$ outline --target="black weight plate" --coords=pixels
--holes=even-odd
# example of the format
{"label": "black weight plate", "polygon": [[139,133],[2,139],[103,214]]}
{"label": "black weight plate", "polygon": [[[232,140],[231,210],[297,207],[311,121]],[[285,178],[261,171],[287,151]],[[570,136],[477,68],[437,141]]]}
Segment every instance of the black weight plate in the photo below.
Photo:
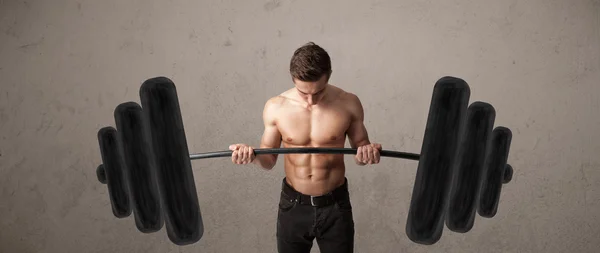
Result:
{"label": "black weight plate", "polygon": [[490,138],[495,118],[495,110],[492,105],[487,103],[478,101],[470,105],[468,109],[467,118],[464,131],[458,148],[457,165],[454,169],[454,173],[447,211],[446,218],[446,226],[452,231],[461,233],[465,233],[472,229],[474,223],[479,190],[480,188],[482,176],[485,166],[486,151]]}
{"label": "black weight plate", "polygon": [[504,175],[506,168],[512,135],[511,131],[505,127],[497,127],[493,130],[492,139],[486,160],[486,173],[481,186],[480,198],[478,212],[480,216],[488,218],[494,217],[497,211]]}
{"label": "black weight plate", "polygon": [[452,169],[455,164],[456,151],[458,146],[459,138],[466,114],[470,92],[470,88],[464,80],[453,77],[443,77],[436,82],[434,89],[427,121],[421,153],[406,226],[406,232],[410,240],[417,243],[429,245],[435,243],[441,238],[444,222],[444,217],[448,191],[452,178]]}
{"label": "black weight plate", "polygon": [[120,146],[118,142],[117,131],[114,127],[102,127],[98,132],[98,136],[103,166],[114,216],[118,218],[123,218],[128,217],[131,213],[130,201],[129,197],[125,166],[123,159],[121,155]]}
{"label": "black weight plate", "polygon": [[149,128],[157,172],[157,179],[163,204],[163,209],[168,236],[173,243],[180,245],[195,243],[202,237],[204,231],[197,195],[181,113],[175,86],[171,80],[165,77],[155,77],[144,82],[140,90],[140,95],[145,119]]}
{"label": "black weight plate", "polygon": [[140,232],[149,233],[158,231],[162,228],[163,222],[155,170],[149,137],[143,122],[141,106],[134,102],[125,102],[116,107],[114,114],[119,140],[122,145],[123,155],[128,174],[133,211],[137,228]]}

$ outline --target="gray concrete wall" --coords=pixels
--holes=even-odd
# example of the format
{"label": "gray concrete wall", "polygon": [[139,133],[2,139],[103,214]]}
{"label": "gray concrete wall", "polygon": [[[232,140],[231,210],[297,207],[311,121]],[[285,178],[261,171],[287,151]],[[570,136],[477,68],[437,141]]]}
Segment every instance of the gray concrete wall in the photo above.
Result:
{"label": "gray concrete wall", "polygon": [[373,141],[381,143],[385,149],[420,152],[433,83],[445,74],[464,78],[472,87],[471,99],[493,103],[497,112],[496,124],[508,127],[514,132],[509,162],[515,167],[514,181],[504,187],[497,216],[492,219],[477,218],[473,229],[465,235],[445,231],[439,243],[428,247],[410,242],[404,230],[418,162],[387,158],[375,167],[356,167],[348,155],[348,172],[356,225],[356,252],[598,252],[600,228],[600,134],[600,1],[587,0],[479,1],[157,1],[4,1],[0,3],[0,252],[275,252],[275,221],[279,187],[283,173],[281,160],[272,172],[232,165],[227,158],[193,161],[194,174],[206,230],[201,242],[181,248],[168,241],[165,230],[151,234],[138,233],[132,217],[118,220],[112,215],[106,186],[96,181],[95,168],[101,162],[96,134],[99,127],[114,125],[113,110],[120,102],[137,101],[141,81],[158,75],[173,78],[178,89],[190,152],[225,150],[230,143],[243,142],[258,146],[262,131],[261,112],[265,100],[292,86],[287,69],[292,50],[310,40],[322,45],[332,55],[334,72],[331,82],[359,95],[365,108],[366,125]]}

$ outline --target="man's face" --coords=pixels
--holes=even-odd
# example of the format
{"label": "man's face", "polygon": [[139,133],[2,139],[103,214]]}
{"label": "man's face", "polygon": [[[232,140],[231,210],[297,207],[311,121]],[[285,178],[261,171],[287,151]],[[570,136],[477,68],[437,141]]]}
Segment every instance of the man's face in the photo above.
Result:
{"label": "man's face", "polygon": [[315,82],[307,82],[296,79],[293,79],[297,91],[300,97],[310,105],[314,105],[318,103],[322,99],[325,92],[325,88],[327,87],[329,77],[325,74],[322,78]]}

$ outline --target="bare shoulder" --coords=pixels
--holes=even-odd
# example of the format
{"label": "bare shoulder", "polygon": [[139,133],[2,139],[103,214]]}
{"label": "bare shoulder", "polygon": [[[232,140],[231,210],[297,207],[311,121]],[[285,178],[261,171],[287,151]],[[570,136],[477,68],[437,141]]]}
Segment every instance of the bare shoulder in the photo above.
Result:
{"label": "bare shoulder", "polygon": [[275,99],[279,99],[278,102],[280,102],[282,104],[286,102],[289,102],[289,100],[295,100],[296,98],[296,96],[294,96],[296,91],[294,88],[290,88],[290,89],[284,91],[274,98]]}
{"label": "bare shoulder", "polygon": [[363,115],[363,107],[360,98],[355,94],[351,92],[347,91],[335,86],[333,86],[337,98],[336,100],[338,104],[346,110],[353,119],[362,119]]}
{"label": "bare shoulder", "polygon": [[263,119],[267,122],[271,124],[275,124],[276,122],[277,116],[279,112],[281,107],[285,100],[285,98],[280,95],[269,98],[266,102],[264,106],[263,113]]}
{"label": "bare shoulder", "polygon": [[272,109],[280,107],[283,104],[286,99],[281,93],[280,95],[274,96],[268,99],[265,104],[265,108],[272,108]]}
{"label": "bare shoulder", "polygon": [[344,100],[348,105],[353,106],[361,106],[361,102],[358,96],[355,94],[351,92],[344,92],[343,97]]}
{"label": "bare shoulder", "polygon": [[342,88],[335,86],[331,85],[336,95],[338,101],[340,102],[346,107],[350,109],[355,109],[358,107],[362,107],[361,101],[357,95],[351,92],[342,89]]}
{"label": "bare shoulder", "polygon": [[281,95],[279,95],[269,98],[265,104],[265,109],[264,107],[265,113],[274,113],[282,106],[286,99],[285,97],[280,94]]}

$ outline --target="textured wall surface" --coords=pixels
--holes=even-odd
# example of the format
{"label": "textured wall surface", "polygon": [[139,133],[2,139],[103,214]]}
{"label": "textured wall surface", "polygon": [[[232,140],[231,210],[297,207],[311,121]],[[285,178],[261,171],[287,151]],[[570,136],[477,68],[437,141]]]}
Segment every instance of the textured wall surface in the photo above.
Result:
{"label": "textured wall surface", "polygon": [[492,219],[477,218],[473,230],[463,235],[445,230],[442,238],[436,245],[426,246],[411,243],[404,230],[418,162],[388,158],[375,167],[357,167],[347,155],[348,172],[356,225],[356,252],[599,252],[600,221],[600,2],[591,0],[474,1],[464,0],[440,1],[182,1],[30,1],[0,0],[0,208],[0,252],[275,252],[275,213],[283,171],[281,157],[273,172],[233,165],[227,158],[192,161],[206,232],[200,242],[180,248],[167,239],[165,230],[147,235],[137,231],[132,217],[118,220],[112,215],[106,186],[97,182],[94,168],[101,163],[96,132],[103,126],[114,125],[113,111],[120,102],[139,101],[140,82],[155,76],[169,76],[177,85],[190,152],[225,150],[230,143],[243,142],[258,146],[263,129],[261,115],[265,100],[291,87],[287,64],[294,49],[312,40],[330,51],[334,70],[331,82],[360,96],[366,113],[366,124],[372,141],[382,143],[384,149],[420,152],[433,85],[438,78],[448,75],[464,78],[471,86],[471,100],[487,101],[496,107],[496,124],[508,127],[514,132],[509,161],[515,169],[513,181],[504,187],[497,216]]}

